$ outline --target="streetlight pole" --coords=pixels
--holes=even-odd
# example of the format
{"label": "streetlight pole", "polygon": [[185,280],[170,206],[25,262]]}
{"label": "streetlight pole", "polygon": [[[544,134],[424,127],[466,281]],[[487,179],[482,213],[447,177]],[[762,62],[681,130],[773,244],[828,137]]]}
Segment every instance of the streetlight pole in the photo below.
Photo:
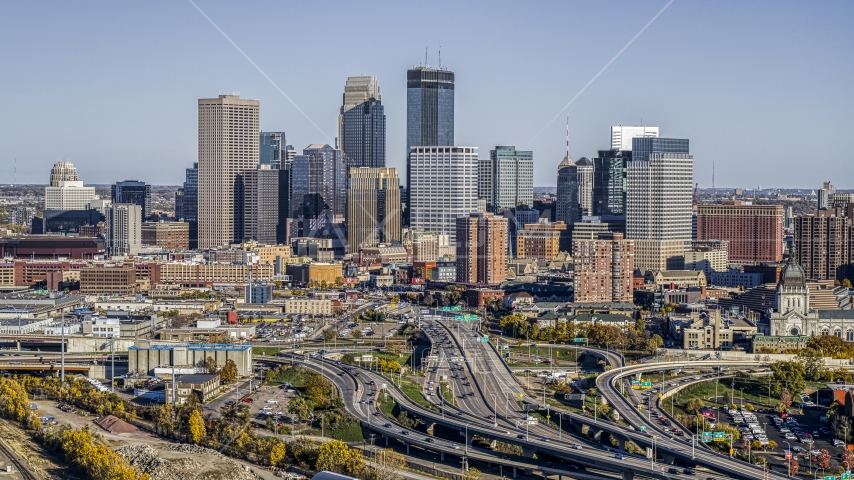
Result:
{"label": "streetlight pole", "polygon": [[791,447],[788,441],[784,441],[787,445],[787,457],[788,462],[787,469],[787,476],[791,478],[791,462],[792,454]]}
{"label": "streetlight pole", "polygon": [[497,404],[496,395],[494,394],[489,394],[492,396],[493,400],[493,404],[494,414],[493,413],[494,421],[494,427],[498,428],[497,427]]}

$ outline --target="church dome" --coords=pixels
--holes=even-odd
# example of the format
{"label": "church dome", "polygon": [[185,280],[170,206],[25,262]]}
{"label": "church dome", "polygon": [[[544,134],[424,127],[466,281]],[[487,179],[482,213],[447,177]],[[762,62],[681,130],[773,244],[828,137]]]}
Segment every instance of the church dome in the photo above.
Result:
{"label": "church dome", "polygon": [[788,262],[786,266],[782,270],[780,274],[780,286],[799,287],[805,287],[806,283],[806,276],[802,267],[796,262],[794,253],[790,251]]}

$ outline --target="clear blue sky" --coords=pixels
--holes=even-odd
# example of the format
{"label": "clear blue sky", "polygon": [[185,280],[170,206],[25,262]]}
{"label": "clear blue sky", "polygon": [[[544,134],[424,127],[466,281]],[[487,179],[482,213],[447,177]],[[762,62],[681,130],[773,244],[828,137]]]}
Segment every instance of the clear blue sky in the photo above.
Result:
{"label": "clear blue sky", "polygon": [[551,118],[664,6],[668,0],[513,2],[325,2],[235,2],[197,0],[198,4],[322,129],[318,132],[187,0],[132,2],[4,2],[0,8],[0,82],[7,95],[0,112],[0,183],[12,182],[13,162],[17,157],[19,183],[46,183],[56,157],[70,158],[85,183],[106,183],[133,178],[157,184],[178,184],[197,155],[197,99],[232,92],[261,101],[261,130],[284,130],[296,149],[334,138],[343,88],[347,75],[378,75],[387,117],[388,166],[403,167],[405,155],[405,70],[423,59],[427,43],[433,65],[441,43],[443,64],[456,72],[456,144],[477,146],[483,158],[496,143],[534,151],[536,186],[555,185],[555,170],[564,153],[565,117],[570,116],[571,157],[591,156],[609,146],[609,126],[619,124],[658,125],[664,136],[690,139],[695,162],[695,178],[703,188],[711,185],[713,160],[717,186],[770,186],[816,188],[829,179],[841,188],[854,188],[850,143],[854,132],[854,1],[774,2],[676,0],[567,110],[535,139]]}

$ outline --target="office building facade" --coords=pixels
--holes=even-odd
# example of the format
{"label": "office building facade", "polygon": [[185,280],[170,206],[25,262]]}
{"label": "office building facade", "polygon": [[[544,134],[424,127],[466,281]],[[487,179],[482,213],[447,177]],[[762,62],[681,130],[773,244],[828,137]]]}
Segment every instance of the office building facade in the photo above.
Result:
{"label": "office building facade", "polygon": [[106,238],[108,255],[114,256],[137,255],[140,251],[142,242],[141,238],[142,224],[142,207],[136,204],[126,203],[114,204],[107,208],[106,223]]}
{"label": "office building facade", "polygon": [[764,262],[781,262],[783,258],[783,205],[746,205],[739,201],[728,200],[716,205],[697,205],[697,241],[723,240],[728,243],[728,261],[736,263],[754,264]]}
{"label": "office building facade", "polygon": [[145,221],[151,213],[151,186],[143,182],[134,180],[126,180],[111,186],[111,200],[113,204],[120,203],[131,203],[141,206],[142,221]]}
{"label": "office building facade", "polygon": [[386,122],[377,76],[358,76],[348,77],[343,96],[343,102],[338,120],[338,135],[339,147],[346,156],[348,166],[355,167],[362,167],[381,168],[385,166],[385,136]]}
{"label": "office building facade", "polygon": [[261,164],[257,169],[243,171],[240,176],[243,189],[243,240],[254,240],[263,244],[277,244],[277,229],[280,218],[279,213],[279,180],[280,170],[271,169],[269,165]]}
{"label": "office building facade", "polygon": [[164,250],[184,250],[189,248],[189,224],[185,222],[164,222],[146,222],[142,224],[141,231],[141,243],[145,245],[158,247]]}
{"label": "office building facade", "polygon": [[268,165],[270,169],[277,170],[286,166],[288,162],[287,153],[286,136],[285,132],[260,132],[259,137],[259,165]]}
{"label": "office building facade", "polygon": [[401,212],[399,180],[396,168],[349,167],[348,190],[347,238],[350,253],[354,253],[365,247],[374,247],[380,244],[399,244],[401,240]]}
{"label": "office building facade", "polygon": [[242,197],[237,180],[242,171],[256,169],[259,162],[259,116],[260,104],[258,100],[242,99],[236,95],[220,95],[216,98],[198,100],[198,180],[199,184],[198,205],[198,248],[209,248],[226,245],[239,239],[242,211]]}
{"label": "office building facade", "polygon": [[626,238],[635,241],[635,266],[643,272],[650,270],[681,270],[684,266],[684,253],[692,238],[693,158],[689,152],[689,141],[685,139],[651,138],[633,138],[632,161],[627,162],[626,177]]}
{"label": "office building facade", "polygon": [[632,286],[634,267],[634,241],[626,240],[621,233],[604,232],[598,234],[596,239],[577,240],[573,242],[574,278],[574,303],[591,303],[608,302],[633,303],[633,291]]}
{"label": "office building facade", "polygon": [[592,216],[626,216],[626,193],[627,189],[626,170],[628,162],[632,160],[632,152],[627,150],[600,150],[597,157],[593,158],[593,179],[591,205]]}
{"label": "office building facade", "polygon": [[454,98],[455,76],[453,72],[442,68],[434,69],[424,65],[419,65],[407,71],[407,152],[418,146],[454,146]]}
{"label": "office building facade", "polygon": [[556,195],[557,193],[556,219],[565,224],[570,225],[581,220],[581,213],[579,200],[578,167],[568,155],[561,162],[558,167],[557,186]]}
{"label": "office building facade", "polygon": [[182,187],[176,194],[176,220],[188,223],[189,235],[189,248],[194,249],[198,248],[198,163],[195,161],[193,167],[185,169],[185,180]]}
{"label": "office building facade", "polygon": [[533,202],[533,152],[516,150],[515,146],[496,146],[494,150],[490,151],[490,168],[492,172],[492,198],[487,200],[487,204],[492,203],[492,211],[498,213],[505,209],[512,208],[523,205],[530,207]]}
{"label": "office building facade", "polygon": [[90,201],[96,198],[95,187],[84,187],[82,181],[59,181],[59,185],[45,187],[45,210],[82,210],[86,208]]}
{"label": "office building facade", "polygon": [[507,219],[490,213],[474,213],[456,219],[456,282],[489,285],[497,285],[505,280],[507,264]]}
{"label": "office building facade", "polygon": [[293,213],[293,218],[317,218],[327,214],[333,216],[344,216],[346,212],[346,179],[347,171],[343,152],[325,144],[311,144],[303,150],[303,154],[295,156],[291,168],[291,206]]}
{"label": "office building facade", "polygon": [[592,215],[592,202],[593,180],[594,171],[593,162],[586,157],[581,157],[575,164],[577,169],[578,199],[580,214],[582,217]]}
{"label": "office building facade", "polygon": [[449,235],[451,245],[455,245],[456,219],[477,211],[477,189],[478,156],[476,147],[456,146],[434,146],[432,147],[415,147],[410,152],[407,165],[408,191],[410,206],[410,227],[415,230]]}

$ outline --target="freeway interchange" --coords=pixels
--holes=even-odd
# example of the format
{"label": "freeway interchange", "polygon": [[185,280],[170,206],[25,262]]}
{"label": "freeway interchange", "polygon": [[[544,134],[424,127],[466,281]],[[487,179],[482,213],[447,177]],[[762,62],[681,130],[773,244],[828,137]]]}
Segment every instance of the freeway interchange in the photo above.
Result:
{"label": "freeway interchange", "polygon": [[[476,460],[515,470],[576,478],[673,478],[681,477],[685,468],[677,467],[676,463],[702,468],[702,478],[781,479],[786,477],[712,451],[704,447],[693,448],[690,438],[673,438],[660,430],[655,418],[650,418],[620,392],[622,382],[634,375],[674,368],[696,369],[715,367],[715,361],[687,361],[624,366],[622,357],[614,352],[585,347],[585,351],[602,358],[615,367],[598,376],[596,384],[601,395],[621,415],[624,425],[550,406],[546,414],[559,417],[561,423],[577,424],[588,435],[578,436],[532,420],[525,408],[538,404],[503,361],[494,346],[468,324],[443,319],[424,322],[422,326],[431,344],[432,350],[425,367],[423,394],[436,408],[428,409],[409,398],[388,378],[363,368],[342,365],[322,358],[308,359],[298,355],[292,359],[322,374],[334,382],[349,412],[362,421],[363,425],[386,439],[396,439],[408,447],[417,446],[425,450]],[[390,395],[400,408],[425,423],[428,433],[402,427],[383,415],[374,403],[378,395]],[[512,459],[491,450],[472,447],[471,442],[475,434],[488,442],[500,442],[521,447],[524,459]],[[450,441],[431,435],[435,424],[459,431],[462,441]],[[633,441],[637,446],[655,448],[653,459],[624,452],[625,441]],[[601,445],[588,439],[607,432],[620,440],[618,449]],[[566,462],[555,464],[532,459],[535,453]],[[756,362],[728,362],[736,367],[754,367]],[[451,404],[441,393],[452,393]],[[256,360],[267,361],[265,356]]]}

